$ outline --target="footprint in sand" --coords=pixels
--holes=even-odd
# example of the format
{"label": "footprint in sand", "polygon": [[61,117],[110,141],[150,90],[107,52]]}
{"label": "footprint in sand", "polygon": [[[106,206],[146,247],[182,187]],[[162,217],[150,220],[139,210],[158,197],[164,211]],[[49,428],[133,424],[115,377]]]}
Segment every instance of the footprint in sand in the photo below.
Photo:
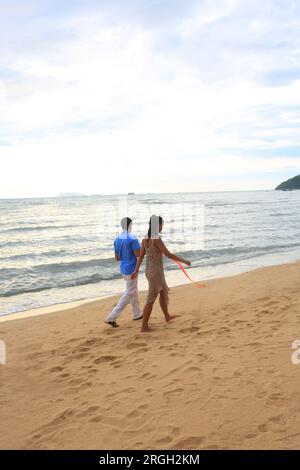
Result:
{"label": "footprint in sand", "polygon": [[270,420],[271,422],[280,425],[286,425],[287,421],[287,419],[285,415],[282,414],[271,417]]}
{"label": "footprint in sand", "polygon": [[122,364],[122,361],[118,360],[116,361],[115,361],[112,363],[112,367],[115,368],[120,368]]}
{"label": "footprint in sand", "polygon": [[276,433],[285,432],[286,430],[286,425],[287,421],[285,416],[283,415],[277,415],[270,418],[266,421],[260,425],[258,427],[258,431],[263,433],[271,431]]}
{"label": "footprint in sand", "polygon": [[172,446],[173,449],[183,450],[188,449],[197,449],[201,446],[202,446],[204,441],[204,437],[200,436],[193,436],[180,440],[176,442]]}
{"label": "footprint in sand", "polygon": [[73,338],[67,341],[67,344],[72,343],[73,343],[82,339],[83,338],[76,337],[78,338],[74,337],[76,338]]}
{"label": "footprint in sand", "polygon": [[209,335],[210,336],[216,332],[212,329],[211,330],[199,331],[196,333],[197,336],[202,337]]}
{"label": "footprint in sand", "polygon": [[162,437],[156,441],[156,444],[159,446],[163,446],[163,447],[168,445],[172,442],[172,438],[169,436],[165,436],[163,437]]}
{"label": "footprint in sand", "polygon": [[132,419],[133,418],[139,418],[141,415],[141,411],[137,410],[135,410],[133,411],[128,414],[127,414],[126,418]]}
{"label": "footprint in sand", "polygon": [[252,342],[250,343],[246,343],[246,346],[255,347],[264,346],[262,343],[258,342]]}
{"label": "footprint in sand", "polygon": [[55,427],[63,424],[73,419],[77,414],[76,410],[73,408],[69,408],[57,414],[54,418],[44,425],[39,428],[39,431],[52,431]]}
{"label": "footprint in sand", "polygon": [[52,368],[48,371],[51,373],[55,373],[60,372],[64,370],[64,368],[59,366],[57,366]]}
{"label": "footprint in sand", "polygon": [[197,353],[196,356],[200,359],[204,361],[208,360],[209,356],[207,354],[203,353]]}
{"label": "footprint in sand", "polygon": [[186,372],[195,372],[199,373],[201,372],[201,368],[200,368],[196,366],[190,366],[186,368],[185,371]]}
{"label": "footprint in sand", "polygon": [[230,328],[228,327],[221,327],[222,328],[218,328],[216,331],[217,334],[219,335],[223,335],[230,332]]}
{"label": "footprint in sand", "polygon": [[234,378],[238,378],[243,376],[244,371],[242,370],[237,369],[233,374],[232,377]]}
{"label": "footprint in sand", "polygon": [[200,329],[199,327],[191,326],[192,327],[180,329],[179,332],[182,333],[195,333],[199,331]]}
{"label": "footprint in sand", "polygon": [[163,396],[167,397],[171,396],[175,396],[183,392],[184,390],[185,389],[178,387],[180,388],[171,389],[173,390],[168,390],[163,393]]}
{"label": "footprint in sand", "polygon": [[134,388],[125,388],[127,389],[119,390],[113,393],[107,394],[107,399],[110,399],[117,396],[120,397],[122,397],[122,394],[129,394],[134,392],[137,390]]}
{"label": "footprint in sand", "polygon": [[63,378],[67,378],[71,375],[68,373],[63,373],[65,374],[60,374],[59,377]]}
{"label": "footprint in sand", "polygon": [[120,356],[106,355],[102,356],[101,356],[94,361],[94,363],[98,365],[98,364],[105,363],[109,362],[110,363],[116,360],[120,359]]}
{"label": "footprint in sand", "polygon": [[151,379],[155,378],[155,375],[149,373],[145,373],[139,377],[143,378],[141,379]]}
{"label": "footprint in sand", "polygon": [[278,303],[279,302],[272,300],[267,303],[265,305],[268,307],[276,305],[278,305]]}
{"label": "footprint in sand", "polygon": [[79,346],[85,347],[88,346],[93,346],[102,344],[103,340],[100,338],[93,337],[87,340]]}
{"label": "footprint in sand", "polygon": [[175,438],[176,438],[180,435],[181,429],[181,428],[174,426],[168,426],[167,434],[163,436],[162,436],[158,439],[157,439],[155,443],[161,448],[167,446],[169,446]]}
{"label": "footprint in sand", "polygon": [[135,364],[140,364],[138,363],[144,362],[144,358],[142,358],[144,357],[140,358],[135,359],[134,363],[135,361]]}
{"label": "footprint in sand", "polygon": [[270,395],[269,395],[267,399],[267,405],[273,405],[281,407],[281,406],[285,404],[285,400],[284,396],[280,393],[274,393]]}
{"label": "footprint in sand", "polygon": [[80,346],[82,347],[79,347],[73,350],[72,353],[73,354],[84,353],[89,351],[91,349],[89,348],[84,346]]}
{"label": "footprint in sand", "polygon": [[89,420],[89,422],[97,423],[102,421],[103,419],[104,418],[100,415],[98,415],[94,417]]}
{"label": "footprint in sand", "polygon": [[147,343],[139,342],[141,343],[135,343],[129,344],[125,347],[130,350],[135,349],[144,348],[148,346]]}
{"label": "footprint in sand", "polygon": [[266,302],[270,300],[270,297],[262,297],[256,300],[260,301],[258,302]]}
{"label": "footprint in sand", "polygon": [[80,413],[79,412],[78,417],[85,417],[89,418],[90,416],[94,417],[95,413],[100,409],[100,407],[96,405],[92,406],[90,406],[84,410]]}

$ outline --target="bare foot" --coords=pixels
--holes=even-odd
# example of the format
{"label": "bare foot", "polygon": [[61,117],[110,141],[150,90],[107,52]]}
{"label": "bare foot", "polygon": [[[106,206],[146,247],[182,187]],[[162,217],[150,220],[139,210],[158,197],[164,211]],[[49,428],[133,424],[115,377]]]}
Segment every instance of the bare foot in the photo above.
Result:
{"label": "bare foot", "polygon": [[142,333],[145,332],[151,332],[152,330],[152,328],[148,326],[144,326],[146,327],[142,327],[141,331]]}
{"label": "bare foot", "polygon": [[166,318],[166,322],[169,322],[173,320],[178,317],[180,316],[178,315],[170,315]]}

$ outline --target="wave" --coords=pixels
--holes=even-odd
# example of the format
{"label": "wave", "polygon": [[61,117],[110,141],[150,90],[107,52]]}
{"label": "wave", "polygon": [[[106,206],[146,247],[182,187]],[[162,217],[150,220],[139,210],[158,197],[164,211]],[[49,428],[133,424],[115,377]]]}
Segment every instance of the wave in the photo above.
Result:
{"label": "wave", "polygon": [[20,239],[16,240],[10,240],[0,243],[0,248],[24,246],[42,245],[40,244],[46,245],[55,242],[55,243],[59,242],[72,244],[73,246],[79,243],[96,243],[99,241],[93,236],[89,236],[75,235],[70,233],[69,235],[54,236],[47,238],[43,237],[42,239],[34,239],[36,240],[28,239],[24,240]]}
{"label": "wave", "polygon": [[[44,263],[28,269],[11,269],[5,268],[0,270],[1,277],[5,280],[5,285],[3,290],[0,294],[3,298],[26,293],[43,291],[55,288],[64,288],[98,283],[104,280],[113,280],[119,277],[118,266],[114,258],[94,259],[57,263]],[[285,251],[300,247],[300,241],[289,245],[277,244],[262,246],[246,246],[216,248],[207,250],[196,250],[183,251],[177,254],[192,261],[192,267],[208,267],[240,261],[267,254]],[[166,260],[165,267],[166,271],[177,269],[176,265],[168,260]]]}
{"label": "wave", "polygon": [[[3,275],[11,273],[17,275],[20,273],[37,273],[48,272],[52,274],[66,271],[69,272],[81,270],[87,268],[99,267],[100,268],[109,268],[116,265],[115,258],[110,257],[108,258],[94,258],[63,262],[46,263],[38,264],[29,268],[18,268],[14,269],[8,268],[4,268],[0,269],[0,273]],[[300,247],[300,242],[294,242],[296,243],[284,244],[263,245],[251,246],[229,246],[222,248],[216,248],[196,250],[181,251],[176,253],[180,256],[191,258],[192,260],[203,259],[208,259],[216,257],[223,257],[223,256],[261,252],[267,252],[271,250],[289,249],[292,248]],[[37,253],[38,257],[55,256],[61,256],[66,251],[62,250],[51,250],[41,253]],[[30,255],[25,254],[21,254],[8,258],[11,259],[16,259],[25,257]],[[74,254],[74,251],[69,251],[65,254],[71,255]],[[180,244],[180,241],[175,244]]]}
{"label": "wave", "polygon": [[181,201],[170,201],[165,200],[165,201],[150,199],[142,199],[138,201],[143,204],[148,203],[146,204],[161,205],[167,205],[180,204],[183,202]]}
{"label": "wave", "polygon": [[79,224],[81,225],[76,224],[56,225],[51,224],[47,225],[36,225],[32,224],[32,225],[21,226],[14,228],[10,228],[3,230],[0,231],[0,235],[4,234],[15,233],[29,232],[36,231],[53,230],[62,229],[66,229],[70,228],[75,229],[85,228],[89,226],[97,226],[97,224]]}
{"label": "wave", "polygon": [[232,255],[230,261],[234,261],[233,255],[239,255],[250,254],[254,255],[257,253],[276,252],[279,250],[288,250],[294,248],[300,247],[300,242],[294,242],[296,243],[284,244],[263,245],[257,246],[247,246],[249,247],[242,246],[228,247],[205,250],[188,251],[180,253],[181,256],[189,257],[193,260],[195,256],[204,255],[204,259],[209,259],[214,257],[218,258],[223,256]]}
{"label": "wave", "polygon": [[[4,268],[0,269],[1,276],[5,276],[9,275],[16,276],[20,274],[31,274],[31,275],[48,272],[52,275],[57,273],[66,272],[70,273],[86,269],[97,268],[105,269],[115,267],[116,263],[114,258],[110,257],[108,258],[93,258],[85,260],[78,260],[66,262],[44,263],[26,269],[22,268],[17,268],[13,269],[9,268]],[[285,250],[300,247],[300,242],[295,243],[252,246],[247,247],[243,246],[229,246],[222,248],[213,248],[208,250],[207,249],[182,251],[176,253],[183,257],[189,258],[193,261],[198,261],[209,260],[212,258],[224,258],[224,256],[230,256],[233,261],[236,255],[263,253],[280,250]],[[53,250],[53,254],[57,254],[57,252]]]}
{"label": "wave", "polygon": [[0,274],[11,274],[16,276],[20,273],[26,274],[35,273],[48,272],[52,274],[63,272],[69,272],[81,270],[86,268],[99,267],[110,267],[115,264],[115,258],[107,258],[99,259],[95,258],[97,259],[92,259],[80,261],[75,261],[55,263],[46,263],[34,266],[27,269],[19,268],[14,269],[8,268],[4,268],[0,269]]}
{"label": "wave", "polygon": [[26,226],[22,227],[22,226],[15,228],[11,228],[3,230],[0,231],[0,235],[2,234],[6,234],[13,233],[39,231],[48,230],[59,229],[74,228],[74,225],[44,225],[36,226],[38,225],[35,225],[31,226]]}
{"label": "wave", "polygon": [[231,206],[250,205],[260,205],[263,203],[260,201],[245,201],[241,202],[212,202],[208,203],[204,202],[202,203],[207,207],[220,207]]}
{"label": "wave", "polygon": [[[29,252],[7,256],[0,257],[0,261],[12,262],[16,261],[27,260],[32,261],[35,259],[39,259],[56,258],[60,259],[68,257],[74,257],[74,249],[67,249],[64,248],[60,249],[49,250]],[[81,254],[86,255],[90,255],[93,253],[96,257],[98,254],[98,260],[100,254],[106,251],[106,248],[101,248],[95,247],[97,248],[88,247],[90,248],[82,249],[80,250]]]}
{"label": "wave", "polygon": [[108,275],[95,274],[90,276],[79,278],[81,279],[67,280],[63,281],[58,285],[54,282],[45,284],[42,286],[14,287],[0,294],[1,297],[10,297],[27,293],[33,293],[40,292],[56,288],[67,288],[81,286],[98,283],[104,280],[112,280],[120,278],[120,274]]}
{"label": "wave", "polygon": [[293,215],[298,215],[298,213],[294,213],[292,214],[288,212],[284,213],[277,212],[279,213],[271,213],[270,212],[269,217],[289,217]]}

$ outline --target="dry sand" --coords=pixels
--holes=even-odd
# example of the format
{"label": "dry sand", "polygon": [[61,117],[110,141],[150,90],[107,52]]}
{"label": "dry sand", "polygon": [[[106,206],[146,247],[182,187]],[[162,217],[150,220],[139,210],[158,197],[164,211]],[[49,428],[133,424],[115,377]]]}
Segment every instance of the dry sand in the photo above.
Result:
{"label": "dry sand", "polygon": [[[129,307],[120,318],[120,328],[112,329],[102,322],[117,298],[95,301],[66,310],[41,316],[0,323],[0,338],[7,343],[7,365],[0,365],[0,449],[209,449],[300,448],[300,367],[291,362],[291,343],[300,337],[300,262],[292,264],[265,268],[233,277],[209,281],[206,289],[198,289],[191,285],[171,289],[171,312],[182,315],[171,324],[164,324],[158,305],[154,308],[151,325],[156,329],[152,333],[140,334],[140,322],[132,322]],[[145,293],[141,293],[141,301],[145,300]]]}

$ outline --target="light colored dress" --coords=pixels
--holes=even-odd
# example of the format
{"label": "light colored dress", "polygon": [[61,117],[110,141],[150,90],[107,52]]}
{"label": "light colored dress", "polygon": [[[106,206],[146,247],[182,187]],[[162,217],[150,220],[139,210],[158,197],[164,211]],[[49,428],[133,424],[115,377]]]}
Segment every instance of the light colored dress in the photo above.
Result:
{"label": "light colored dress", "polygon": [[169,294],[168,296],[169,289],[166,282],[164,274],[163,261],[163,255],[161,251],[156,247],[153,239],[148,239],[144,241],[145,252],[146,254],[146,269],[145,273],[148,281],[149,286],[147,299],[146,303],[154,302],[158,294],[162,291],[164,291],[164,298],[167,306],[169,302]]}

